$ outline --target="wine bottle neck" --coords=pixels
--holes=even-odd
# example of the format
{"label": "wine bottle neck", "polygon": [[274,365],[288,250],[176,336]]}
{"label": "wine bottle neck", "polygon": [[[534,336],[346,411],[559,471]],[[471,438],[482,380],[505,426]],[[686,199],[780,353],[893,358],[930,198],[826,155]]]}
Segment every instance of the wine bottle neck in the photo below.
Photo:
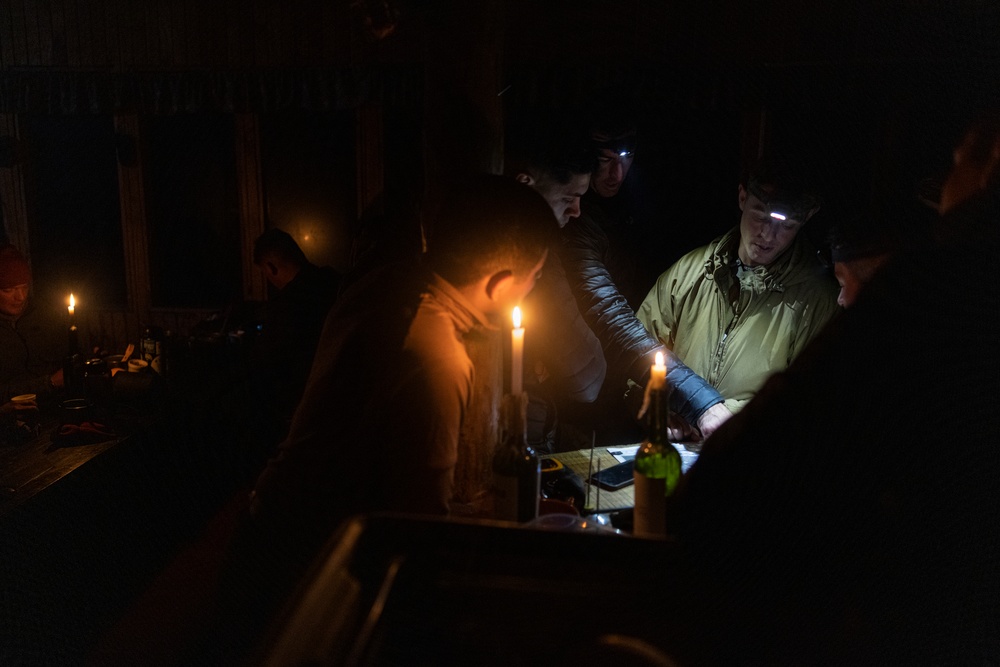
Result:
{"label": "wine bottle neck", "polygon": [[669,426],[669,408],[668,404],[669,390],[665,389],[651,389],[649,395],[649,406],[647,412],[647,436],[650,441],[657,444],[669,444],[668,430]]}

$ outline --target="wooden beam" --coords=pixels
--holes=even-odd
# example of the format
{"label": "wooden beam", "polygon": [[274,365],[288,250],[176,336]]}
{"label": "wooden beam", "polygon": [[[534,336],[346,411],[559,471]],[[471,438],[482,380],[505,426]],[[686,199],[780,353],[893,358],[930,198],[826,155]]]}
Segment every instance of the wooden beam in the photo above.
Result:
{"label": "wooden beam", "polygon": [[235,140],[236,164],[240,205],[240,218],[242,257],[243,287],[244,299],[261,301],[266,299],[267,292],[265,280],[261,272],[253,263],[253,243],[265,231],[266,221],[261,165],[259,119],[255,113],[235,114]]}
{"label": "wooden beam", "polygon": [[30,246],[28,230],[27,198],[25,192],[25,168],[20,159],[19,134],[18,120],[16,114],[0,114],[0,139],[7,144],[10,150],[10,162],[0,165],[0,202],[7,239],[21,250],[24,255],[30,259]]}
{"label": "wooden beam", "polygon": [[[129,310],[136,318],[136,322],[150,322],[151,300],[149,246],[150,233],[146,213],[141,125],[138,115],[115,115],[114,121],[116,137],[119,142],[118,164],[122,233],[124,250],[126,286]],[[131,340],[138,340],[141,332],[137,330],[127,332]]]}

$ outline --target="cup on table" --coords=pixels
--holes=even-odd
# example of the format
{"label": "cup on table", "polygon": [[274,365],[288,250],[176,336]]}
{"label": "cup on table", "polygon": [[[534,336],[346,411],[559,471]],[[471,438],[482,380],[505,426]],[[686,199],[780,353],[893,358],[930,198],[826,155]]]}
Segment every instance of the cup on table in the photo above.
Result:
{"label": "cup on table", "polygon": [[39,421],[38,414],[38,409],[36,401],[37,397],[36,394],[23,394],[12,397],[10,401],[15,407],[17,420],[23,422],[30,427],[37,425]]}
{"label": "cup on table", "polygon": [[145,360],[139,359],[129,359],[127,363],[128,365],[128,371],[131,373],[140,373],[145,372],[148,368],[149,364]]}

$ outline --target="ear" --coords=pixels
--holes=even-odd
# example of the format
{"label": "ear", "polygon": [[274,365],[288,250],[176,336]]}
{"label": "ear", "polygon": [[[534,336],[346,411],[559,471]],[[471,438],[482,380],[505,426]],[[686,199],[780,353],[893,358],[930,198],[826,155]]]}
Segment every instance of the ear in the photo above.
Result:
{"label": "ear", "polygon": [[738,185],[738,201],[739,209],[743,212],[745,205],[748,194],[743,184]]}
{"label": "ear", "polygon": [[513,273],[509,270],[503,270],[491,275],[486,282],[485,289],[487,297],[494,302],[501,300],[503,296],[513,281]]}
{"label": "ear", "polygon": [[535,179],[531,175],[521,172],[520,172],[515,176],[515,180],[520,183],[530,186],[533,186],[535,183]]}
{"label": "ear", "polygon": [[278,267],[271,261],[265,261],[264,264],[265,269],[268,275],[272,276],[276,276],[278,273]]}

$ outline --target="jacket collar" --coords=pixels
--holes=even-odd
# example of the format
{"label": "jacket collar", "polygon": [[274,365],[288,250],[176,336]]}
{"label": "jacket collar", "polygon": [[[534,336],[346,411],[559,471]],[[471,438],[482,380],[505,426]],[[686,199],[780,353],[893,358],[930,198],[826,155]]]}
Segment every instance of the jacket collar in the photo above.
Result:
{"label": "jacket collar", "polygon": [[428,290],[434,299],[441,303],[454,316],[456,328],[464,335],[474,330],[483,331],[495,331],[500,329],[490,322],[488,316],[474,306],[460,291],[436,273],[432,273],[432,277],[428,285]]}
{"label": "jacket collar", "polygon": [[[812,245],[800,230],[792,244],[771,264],[752,268],[753,280],[760,282],[765,290],[783,291],[786,286],[800,282],[812,275],[815,262],[812,256]],[[727,232],[714,243],[714,248],[705,264],[706,277],[715,279],[720,285],[728,286],[738,257],[738,246],[740,239],[739,225]]]}

